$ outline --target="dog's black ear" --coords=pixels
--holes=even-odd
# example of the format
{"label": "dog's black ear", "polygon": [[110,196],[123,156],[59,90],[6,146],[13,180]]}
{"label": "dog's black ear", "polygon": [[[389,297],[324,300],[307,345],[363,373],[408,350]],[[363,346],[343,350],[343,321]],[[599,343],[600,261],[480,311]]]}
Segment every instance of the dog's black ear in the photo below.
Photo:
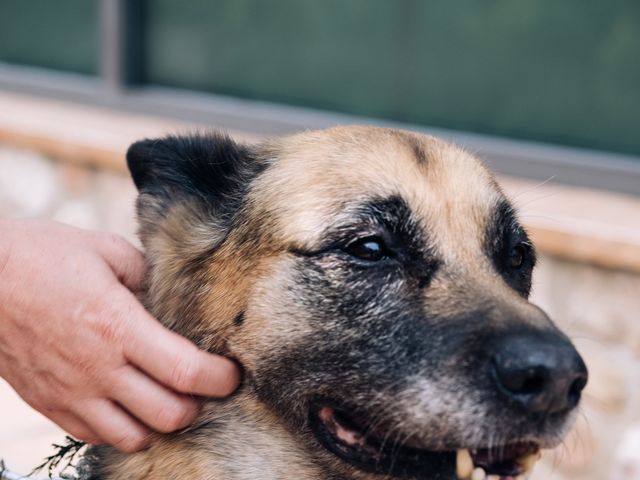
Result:
{"label": "dog's black ear", "polygon": [[[126,156],[129,169],[142,198],[152,197],[154,208],[164,210],[176,202],[190,198],[197,201],[211,211],[215,211],[217,216],[229,216],[238,208],[250,181],[261,169],[252,156],[249,147],[236,143],[227,136],[215,133],[181,136],[170,136],[153,140],[149,139],[136,142],[129,148]],[[139,209],[144,209],[144,202],[139,202]]]}

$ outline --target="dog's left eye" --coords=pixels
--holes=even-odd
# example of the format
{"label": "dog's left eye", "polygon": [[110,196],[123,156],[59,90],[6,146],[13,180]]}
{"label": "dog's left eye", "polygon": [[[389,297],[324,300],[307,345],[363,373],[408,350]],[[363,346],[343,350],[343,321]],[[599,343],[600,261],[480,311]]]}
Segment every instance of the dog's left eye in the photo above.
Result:
{"label": "dog's left eye", "polygon": [[381,238],[375,237],[366,237],[354,241],[347,245],[344,249],[345,252],[359,259],[369,261],[379,261],[389,257],[387,248]]}
{"label": "dog's left eye", "polygon": [[509,260],[509,264],[512,269],[517,270],[521,268],[524,264],[527,257],[528,249],[526,245],[521,243],[513,247],[510,252]]}

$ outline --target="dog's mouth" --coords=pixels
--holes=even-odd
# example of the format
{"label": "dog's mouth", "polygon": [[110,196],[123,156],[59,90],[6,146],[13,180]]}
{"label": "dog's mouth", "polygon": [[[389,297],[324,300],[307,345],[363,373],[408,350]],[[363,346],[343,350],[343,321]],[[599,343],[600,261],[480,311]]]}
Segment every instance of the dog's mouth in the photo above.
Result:
{"label": "dog's mouth", "polygon": [[367,471],[389,475],[408,476],[441,480],[519,480],[526,479],[540,456],[540,449],[537,443],[520,441],[490,448],[476,448],[445,451],[431,451],[408,446],[398,446],[397,434],[381,435],[367,432],[356,419],[342,410],[327,406],[316,406],[311,408],[310,417],[313,432],[324,447],[342,459],[359,468]]}

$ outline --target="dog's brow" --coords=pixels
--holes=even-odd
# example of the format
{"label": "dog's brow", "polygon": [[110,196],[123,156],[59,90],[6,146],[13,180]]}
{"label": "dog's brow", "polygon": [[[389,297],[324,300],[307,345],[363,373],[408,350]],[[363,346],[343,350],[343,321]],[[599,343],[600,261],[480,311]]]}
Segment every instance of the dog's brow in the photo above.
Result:
{"label": "dog's brow", "polygon": [[355,209],[355,213],[358,218],[362,220],[377,223],[386,228],[393,234],[402,232],[415,234],[419,233],[417,225],[412,217],[412,213],[410,208],[404,200],[399,196],[390,196],[392,197],[373,199],[360,205]]}
{"label": "dog's brow", "polygon": [[292,245],[287,249],[294,253],[309,255],[317,254],[338,247],[357,236],[370,235],[381,235],[397,242],[400,246],[422,251],[426,250],[424,233],[413,217],[411,209],[399,195],[380,198],[373,198],[345,209],[341,219],[319,235],[318,244],[311,248]]}
{"label": "dog's brow", "polygon": [[528,264],[524,271],[529,273],[523,276],[512,286],[519,291],[528,293],[530,289],[530,273],[536,263],[536,254],[532,244],[525,230],[518,221],[516,214],[512,206],[505,200],[497,205],[487,225],[485,233],[485,252],[501,275],[507,274],[503,265],[510,252],[511,248],[516,245],[523,245],[527,247],[526,254]]}
{"label": "dog's brow", "polygon": [[343,237],[350,234],[368,233],[373,234],[386,234],[400,246],[416,251],[424,252],[429,250],[427,236],[415,218],[409,205],[399,196],[391,196],[384,198],[373,198],[354,207],[351,211],[351,218],[341,225],[329,231],[327,237]]}
{"label": "dog's brow", "polygon": [[486,235],[489,244],[493,244],[494,242],[503,240],[506,235],[512,234],[516,234],[519,232],[524,232],[518,220],[515,212],[512,206],[506,201],[501,201],[497,206],[492,215],[491,221],[488,222]]}

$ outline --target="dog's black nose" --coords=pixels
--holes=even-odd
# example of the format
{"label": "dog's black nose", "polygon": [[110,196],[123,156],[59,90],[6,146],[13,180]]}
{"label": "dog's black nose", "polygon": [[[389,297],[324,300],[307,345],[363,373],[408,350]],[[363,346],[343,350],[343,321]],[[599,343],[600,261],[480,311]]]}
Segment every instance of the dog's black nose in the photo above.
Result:
{"label": "dog's black nose", "polygon": [[577,405],[588,378],[587,369],[582,359],[571,343],[563,337],[552,334],[529,333],[512,335],[502,338],[496,353],[493,358],[493,374],[499,389],[513,401],[523,406],[528,412],[550,414],[569,410]]}

